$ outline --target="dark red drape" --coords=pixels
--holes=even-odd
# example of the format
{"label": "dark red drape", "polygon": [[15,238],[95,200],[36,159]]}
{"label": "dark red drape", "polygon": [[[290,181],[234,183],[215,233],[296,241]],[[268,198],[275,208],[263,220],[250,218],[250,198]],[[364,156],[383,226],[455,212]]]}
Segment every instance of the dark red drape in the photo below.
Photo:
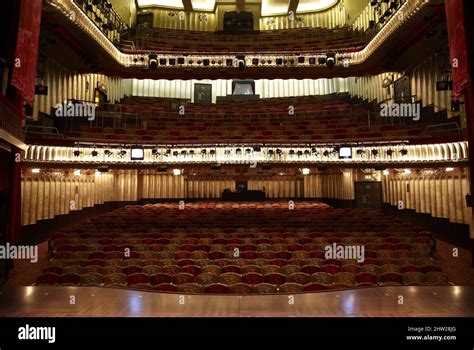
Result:
{"label": "dark red drape", "polygon": [[463,93],[469,82],[468,63],[466,44],[464,11],[463,6],[463,0],[446,0],[445,3],[447,20],[449,41],[454,89],[455,98],[459,98]]}
{"label": "dark red drape", "polygon": [[20,18],[16,48],[15,59],[13,66],[12,79],[11,84],[17,88],[26,101],[31,102],[34,97],[37,60],[39,40],[41,16],[42,0],[21,0]]}

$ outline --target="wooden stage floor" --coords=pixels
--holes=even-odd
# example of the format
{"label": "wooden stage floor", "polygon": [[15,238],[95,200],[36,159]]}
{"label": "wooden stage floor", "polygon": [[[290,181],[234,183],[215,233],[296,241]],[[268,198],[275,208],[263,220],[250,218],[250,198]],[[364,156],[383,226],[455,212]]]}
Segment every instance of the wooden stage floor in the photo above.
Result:
{"label": "wooden stage floor", "polygon": [[[27,286],[0,289],[0,317],[75,317],[98,316],[111,317],[291,317],[474,317],[474,287],[449,286],[389,287],[380,287],[351,290],[285,295],[186,295],[135,291],[109,288],[91,287]],[[399,304],[399,296],[403,296],[403,304]],[[75,299],[75,304],[71,303],[72,295]]]}

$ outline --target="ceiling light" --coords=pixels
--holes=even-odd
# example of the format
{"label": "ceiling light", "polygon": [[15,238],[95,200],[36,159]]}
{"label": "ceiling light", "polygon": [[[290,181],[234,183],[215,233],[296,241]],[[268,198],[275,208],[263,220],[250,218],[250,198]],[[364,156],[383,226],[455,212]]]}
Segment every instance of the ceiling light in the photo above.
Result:
{"label": "ceiling light", "polygon": [[81,173],[80,169],[76,169],[78,170],[74,170],[73,175],[76,176],[80,176],[81,174]]}
{"label": "ceiling light", "polygon": [[33,168],[32,171],[32,173],[40,173],[40,169],[36,168]]}
{"label": "ceiling light", "polygon": [[181,175],[181,169],[174,169],[172,170],[173,174],[173,175],[177,176]]}
{"label": "ceiling light", "polygon": [[412,173],[413,172],[409,169],[404,169],[404,174],[406,174],[407,175]]}
{"label": "ceiling light", "polygon": [[390,174],[389,170],[383,170],[383,174],[384,176],[388,176]]}
{"label": "ceiling light", "polygon": [[451,172],[454,171],[454,168],[452,167],[448,167],[444,170],[447,172]]}
{"label": "ceiling light", "polygon": [[301,171],[303,175],[309,175],[310,173],[310,169],[308,168],[303,168]]}

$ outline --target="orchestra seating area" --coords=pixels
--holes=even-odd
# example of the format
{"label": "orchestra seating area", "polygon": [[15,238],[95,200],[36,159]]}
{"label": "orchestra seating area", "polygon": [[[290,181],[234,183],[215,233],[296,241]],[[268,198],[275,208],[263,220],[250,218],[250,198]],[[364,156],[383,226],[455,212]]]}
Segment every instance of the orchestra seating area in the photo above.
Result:
{"label": "orchestra seating area", "polygon": [[[431,234],[418,227],[367,209],[335,209],[319,202],[296,202],[293,210],[289,209],[288,202],[204,202],[188,203],[181,211],[178,204],[156,204],[127,206],[55,233],[50,241],[51,260],[37,279],[37,285],[64,285],[102,286],[166,292],[195,293],[293,293],[372,286],[415,285],[448,285],[448,280],[432,256],[433,240]],[[325,246],[334,245],[365,245],[365,261],[325,258]]]}
{"label": "orchestra seating area", "polygon": [[[324,53],[334,50],[341,52],[353,52],[362,49],[365,45],[363,33],[347,28],[328,29],[324,28],[307,28],[284,29],[269,31],[261,31],[254,34],[227,34],[218,32],[202,31],[194,31],[158,28],[152,28],[141,30],[134,40],[136,48],[140,50],[153,50],[165,52],[182,52],[184,46],[188,53],[201,53],[256,52],[299,52]],[[132,50],[124,48],[125,53]]]}
{"label": "orchestra seating area", "polygon": [[[165,102],[149,98],[135,97],[126,99],[117,106],[118,111],[131,114],[129,118],[140,122],[131,128],[119,128],[82,125],[78,131],[69,132],[67,136],[72,139],[85,140],[130,141],[135,142],[154,143],[217,143],[227,140],[231,142],[306,142],[315,143],[323,141],[343,141],[407,139],[425,137],[424,132],[426,125],[422,123],[401,123],[381,124],[380,117],[378,122],[368,123],[368,110],[336,99],[326,101],[312,97],[263,99],[258,102],[230,102],[208,105],[186,104],[184,115],[180,115],[177,110],[171,111]],[[294,107],[294,115],[289,114],[289,106]]]}

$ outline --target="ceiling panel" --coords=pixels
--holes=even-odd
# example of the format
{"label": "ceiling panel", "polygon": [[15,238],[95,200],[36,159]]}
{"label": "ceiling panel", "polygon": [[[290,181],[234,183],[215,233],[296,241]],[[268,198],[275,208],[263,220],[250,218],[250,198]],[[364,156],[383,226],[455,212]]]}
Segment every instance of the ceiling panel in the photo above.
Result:
{"label": "ceiling panel", "polygon": [[155,6],[164,7],[178,9],[184,9],[184,6],[182,0],[137,0],[138,7]]}
{"label": "ceiling panel", "polygon": [[310,12],[323,10],[334,5],[334,4],[338,2],[337,0],[299,0],[299,3],[297,8],[297,12]]}
{"label": "ceiling panel", "polygon": [[210,11],[214,10],[216,1],[214,0],[191,0],[193,10],[199,10]]}
{"label": "ceiling panel", "polygon": [[289,0],[262,0],[261,12],[262,16],[284,15],[288,13]]}

